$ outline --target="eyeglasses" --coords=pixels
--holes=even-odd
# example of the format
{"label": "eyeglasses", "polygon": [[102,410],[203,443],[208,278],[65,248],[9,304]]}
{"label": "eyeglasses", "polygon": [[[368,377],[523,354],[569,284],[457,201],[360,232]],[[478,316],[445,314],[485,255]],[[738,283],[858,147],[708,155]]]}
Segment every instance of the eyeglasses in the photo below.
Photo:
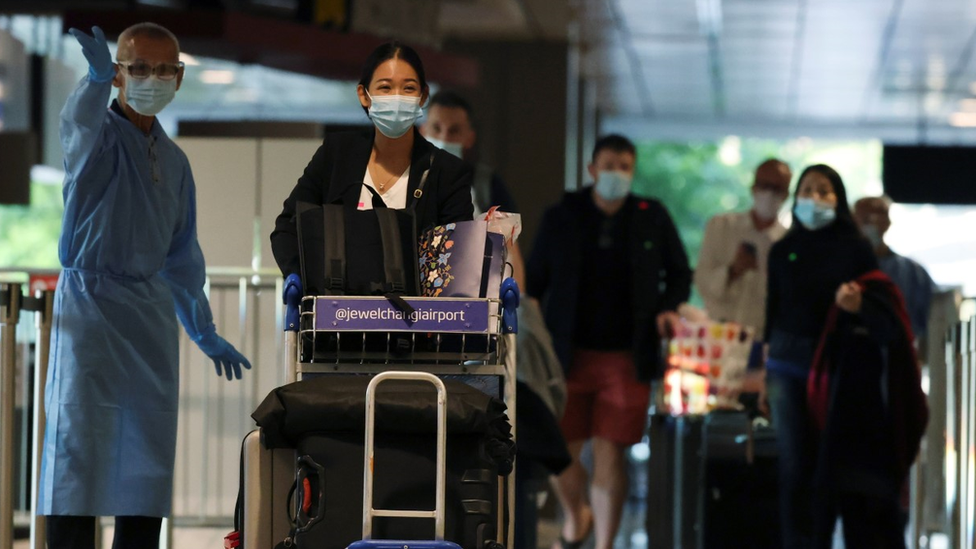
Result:
{"label": "eyeglasses", "polygon": [[154,74],[158,80],[167,81],[174,79],[185,66],[183,62],[179,62],[174,64],[161,63],[153,66],[141,61],[134,63],[128,64],[121,62],[116,63],[125,69],[130,77],[140,80],[146,79]]}

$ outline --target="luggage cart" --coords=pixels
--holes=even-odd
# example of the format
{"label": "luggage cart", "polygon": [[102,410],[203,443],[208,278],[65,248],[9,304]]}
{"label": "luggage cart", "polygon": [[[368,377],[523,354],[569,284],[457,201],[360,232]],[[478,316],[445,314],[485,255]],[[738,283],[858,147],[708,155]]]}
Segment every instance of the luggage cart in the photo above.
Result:
{"label": "luggage cart", "polygon": [[[412,310],[404,312],[385,297],[357,296],[301,296],[299,279],[292,275],[285,282],[286,328],[284,367],[286,381],[298,381],[331,375],[373,375],[389,371],[421,372],[463,381],[503,400],[515,437],[516,347],[518,288],[513,279],[503,281],[498,298],[439,298],[407,297],[403,299]],[[282,496],[282,489],[294,480],[296,453],[287,449],[266,450],[260,444],[256,430],[245,439],[242,454],[242,484],[252,495],[244,498],[242,507],[243,549],[262,549],[287,537],[289,521],[287,515],[287,488]],[[515,503],[515,474],[513,470],[505,483],[499,482],[498,513],[498,536],[510,549],[514,543]],[[272,485],[274,493],[253,497],[253,492],[267,491]]]}

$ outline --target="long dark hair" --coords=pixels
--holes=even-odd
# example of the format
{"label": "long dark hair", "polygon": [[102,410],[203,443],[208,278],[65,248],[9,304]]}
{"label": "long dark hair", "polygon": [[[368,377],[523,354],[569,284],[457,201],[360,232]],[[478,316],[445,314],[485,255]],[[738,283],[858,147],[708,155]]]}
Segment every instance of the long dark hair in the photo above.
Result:
{"label": "long dark hair", "polygon": [[[797,186],[794,192],[793,206],[795,206],[803,179],[810,173],[817,173],[824,176],[830,183],[837,199],[836,208],[836,216],[833,225],[837,231],[846,234],[861,234],[853,218],[849,205],[845,187],[842,179],[838,172],[826,164],[817,164],[806,167],[799,177]],[[793,222],[789,232],[808,231],[798,220],[795,213],[793,213]]]}
{"label": "long dark hair", "polygon": [[[365,61],[358,84],[368,89],[378,66],[391,59],[398,58],[410,64],[417,74],[422,93],[428,90],[424,68],[420,57],[414,49],[397,41],[382,44],[373,50]],[[364,108],[368,114],[368,109]]]}

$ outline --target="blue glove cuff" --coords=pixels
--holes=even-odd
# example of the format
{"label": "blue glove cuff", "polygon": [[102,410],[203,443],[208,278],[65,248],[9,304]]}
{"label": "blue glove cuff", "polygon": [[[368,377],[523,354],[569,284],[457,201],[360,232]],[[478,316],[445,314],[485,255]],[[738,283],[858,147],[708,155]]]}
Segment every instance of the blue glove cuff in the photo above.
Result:
{"label": "blue glove cuff", "polygon": [[94,67],[89,66],[89,80],[96,83],[105,83],[111,81],[115,75],[114,64],[108,71],[106,75],[99,75],[96,71]]}

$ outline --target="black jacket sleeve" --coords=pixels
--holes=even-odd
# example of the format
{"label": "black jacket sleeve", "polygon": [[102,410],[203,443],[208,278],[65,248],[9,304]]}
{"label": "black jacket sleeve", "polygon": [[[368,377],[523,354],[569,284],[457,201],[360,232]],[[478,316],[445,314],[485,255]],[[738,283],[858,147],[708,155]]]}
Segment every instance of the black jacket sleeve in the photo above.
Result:
{"label": "black jacket sleeve", "polygon": [[324,186],[327,180],[327,146],[323,143],[313,156],[288,198],[284,201],[283,210],[276,219],[275,228],[271,235],[271,246],[276,261],[281,271],[284,276],[295,273],[300,273],[298,239],[295,215],[297,202],[307,202],[313,204],[321,204],[325,195]]}
{"label": "black jacket sleeve", "polygon": [[555,234],[554,228],[558,225],[555,219],[556,213],[555,207],[546,211],[541,221],[531,253],[526,264],[526,293],[530,296],[541,300],[548,289],[551,275],[550,254],[555,248],[553,241]]}
{"label": "black jacket sleeve", "polygon": [[436,174],[432,172],[429,177],[436,176],[438,184],[437,195],[437,208],[435,220],[428,223],[418,220],[418,229],[423,229],[426,224],[435,223],[439,225],[454,222],[472,220],[474,211],[471,195],[471,187],[473,176],[473,169],[471,165],[465,162],[457,161],[448,153],[441,151],[435,157],[435,163],[442,162],[443,169],[438,170]]}
{"label": "black jacket sleeve", "polygon": [[686,252],[675,225],[666,209],[662,205],[660,213],[665,248],[662,252],[662,256],[664,272],[663,277],[665,288],[661,297],[659,311],[675,311],[680,304],[688,301],[692,280],[692,274]]}

